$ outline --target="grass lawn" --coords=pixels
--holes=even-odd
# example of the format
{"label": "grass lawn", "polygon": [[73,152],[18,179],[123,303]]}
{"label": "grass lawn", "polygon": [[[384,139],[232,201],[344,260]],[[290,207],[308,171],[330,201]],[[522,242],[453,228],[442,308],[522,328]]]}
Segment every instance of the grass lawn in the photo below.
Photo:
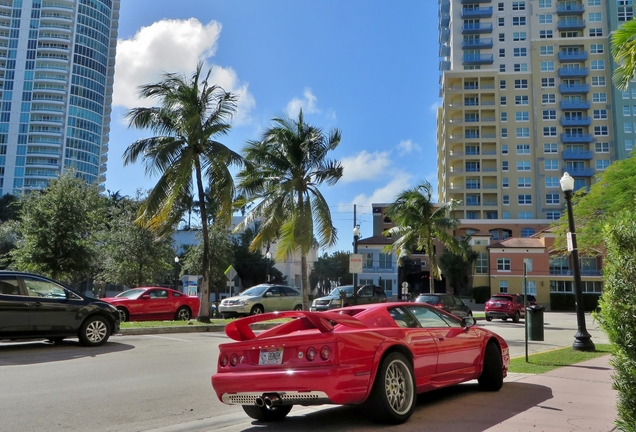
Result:
{"label": "grass lawn", "polygon": [[570,365],[592,359],[601,356],[607,355],[612,353],[612,347],[608,344],[596,344],[595,351],[590,352],[576,351],[569,347],[549,351],[530,355],[528,357],[528,362],[526,362],[525,356],[511,359],[510,364],[509,372],[520,373],[541,374],[557,368]]}

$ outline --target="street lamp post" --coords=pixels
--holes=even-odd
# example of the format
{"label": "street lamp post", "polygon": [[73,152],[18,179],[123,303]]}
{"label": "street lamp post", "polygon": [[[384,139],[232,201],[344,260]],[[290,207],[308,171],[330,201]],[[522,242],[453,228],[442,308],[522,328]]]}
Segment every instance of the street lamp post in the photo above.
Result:
{"label": "street lamp post", "polygon": [[[353,251],[354,255],[358,253],[358,243],[360,236],[360,230],[359,225],[355,225],[353,229]],[[353,273],[353,304],[357,306],[357,273]]]}
{"label": "street lamp post", "polygon": [[266,253],[267,265],[267,281],[269,284],[270,280],[270,270],[271,260],[272,256],[270,250],[269,252],[269,248]]}
{"label": "street lamp post", "polygon": [[574,186],[574,180],[566,171],[560,181],[560,185],[565,195],[567,207],[569,225],[568,240],[568,249],[571,253],[571,257],[574,275],[575,304],[578,330],[575,336],[575,340],[572,346],[574,350],[583,351],[591,351],[595,350],[595,346],[591,339],[591,335],[587,332],[582,299],[581,279],[579,261],[572,204],[571,202]]}
{"label": "street lamp post", "polygon": [[180,260],[178,256],[175,256],[174,260],[175,264],[175,277],[174,281],[175,285],[175,290],[178,290],[179,269],[179,262]]}

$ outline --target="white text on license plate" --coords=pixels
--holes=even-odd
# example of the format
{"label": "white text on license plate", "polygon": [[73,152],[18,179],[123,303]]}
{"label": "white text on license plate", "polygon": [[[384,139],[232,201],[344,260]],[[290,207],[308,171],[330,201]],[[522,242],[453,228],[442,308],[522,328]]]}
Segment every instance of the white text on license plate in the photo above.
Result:
{"label": "white text on license plate", "polygon": [[260,350],[259,365],[277,365],[282,364],[283,352],[283,348],[262,349]]}

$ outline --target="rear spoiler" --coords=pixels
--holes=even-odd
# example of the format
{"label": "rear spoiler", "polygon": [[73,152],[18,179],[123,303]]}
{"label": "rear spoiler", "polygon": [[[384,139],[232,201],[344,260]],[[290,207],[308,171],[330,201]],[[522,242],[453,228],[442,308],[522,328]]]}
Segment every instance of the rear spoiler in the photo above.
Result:
{"label": "rear spoiler", "polygon": [[[349,315],[343,313],[325,312],[293,311],[287,311],[283,312],[276,312],[254,315],[239,319],[228,324],[225,330],[226,334],[232,339],[238,341],[244,341],[258,338],[258,339],[288,334],[300,330],[317,329],[322,333],[327,333],[333,331],[334,325],[339,324],[355,328],[368,328],[368,326],[359,320]],[[282,318],[297,318],[275,326],[256,335],[250,326],[252,324]]]}

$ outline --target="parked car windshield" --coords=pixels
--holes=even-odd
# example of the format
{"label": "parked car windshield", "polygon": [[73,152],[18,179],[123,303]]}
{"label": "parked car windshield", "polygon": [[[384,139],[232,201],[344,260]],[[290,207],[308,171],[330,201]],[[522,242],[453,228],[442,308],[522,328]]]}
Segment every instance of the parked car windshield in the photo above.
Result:
{"label": "parked car windshield", "polygon": [[489,300],[494,301],[509,301],[513,300],[509,297],[505,296],[494,296]]}
{"label": "parked car windshield", "polygon": [[121,298],[136,299],[140,297],[145,290],[143,289],[130,289],[132,290],[128,290],[121,293],[116,296],[117,298]]}
{"label": "parked car windshield", "polygon": [[420,295],[417,299],[418,302],[422,302],[434,304],[437,304],[441,302],[441,300],[439,296],[429,295]]}
{"label": "parked car windshield", "polygon": [[254,296],[252,297],[261,296],[269,287],[270,286],[262,285],[258,285],[244,291],[239,295],[242,296]]}
{"label": "parked car windshield", "polygon": [[345,291],[347,295],[352,295],[353,293],[353,288],[352,286],[348,286],[346,287],[337,287],[332,290],[329,295],[331,296],[338,297],[342,294],[340,294],[341,291]]}

